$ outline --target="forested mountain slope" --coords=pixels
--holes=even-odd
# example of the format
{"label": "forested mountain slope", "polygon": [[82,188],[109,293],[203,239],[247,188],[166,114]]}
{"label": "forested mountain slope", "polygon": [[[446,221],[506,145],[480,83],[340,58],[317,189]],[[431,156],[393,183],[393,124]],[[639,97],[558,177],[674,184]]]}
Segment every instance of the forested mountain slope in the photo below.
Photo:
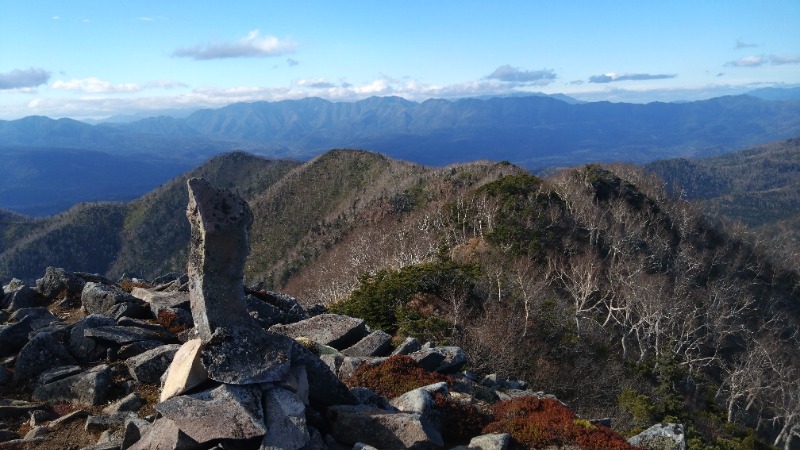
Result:
{"label": "forested mountain slope", "polygon": [[[508,163],[477,162],[440,168],[425,167],[358,150],[334,150],[303,164],[268,160],[240,153],[221,156],[185,176],[203,176],[246,197],[254,213],[245,281],[292,294],[305,304],[324,303],[334,310],[364,318],[370,325],[396,334],[458,344],[470,353],[473,370],[499,369],[507,376],[521,376],[537,389],[556,394],[585,417],[613,417],[617,429],[631,431],[658,421],[686,422],[693,448],[752,448],[753,436],[787,447],[800,429],[800,363],[797,352],[800,323],[800,278],[793,267],[745,234],[705,215],[697,205],[673,198],[658,179],[637,167],[586,165],[542,179]],[[39,277],[45,265],[61,265],[72,271],[89,270],[117,276],[130,270],[148,278],[185,267],[185,189],[183,176],[132,204],[87,204],[49,221],[35,222],[36,232],[25,238],[10,237],[0,258],[4,276]]]}
{"label": "forested mountain slope", "polygon": [[800,179],[800,137],[787,140],[766,144],[712,158],[692,159],[674,159],[658,161],[649,164],[644,167],[663,178],[671,191],[689,200],[696,200],[708,214],[739,221],[752,228],[775,247],[785,247],[787,256],[800,262]]}

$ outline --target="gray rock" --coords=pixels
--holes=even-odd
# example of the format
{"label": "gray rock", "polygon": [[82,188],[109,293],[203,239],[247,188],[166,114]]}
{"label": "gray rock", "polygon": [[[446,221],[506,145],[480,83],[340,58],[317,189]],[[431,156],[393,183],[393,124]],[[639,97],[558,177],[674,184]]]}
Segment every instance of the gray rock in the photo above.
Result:
{"label": "gray rock", "polygon": [[466,353],[460,347],[454,346],[441,346],[434,349],[443,354],[445,357],[443,361],[435,370],[437,372],[448,374],[456,373],[460,371],[469,363],[469,359]]}
{"label": "gray rock", "polygon": [[200,448],[199,443],[192,439],[180,430],[175,422],[169,419],[161,417],[144,430],[140,429],[143,433],[141,439],[128,448],[128,450],[191,450]]}
{"label": "gray rock", "polygon": [[132,342],[150,340],[156,340],[167,343],[172,343],[177,340],[171,333],[145,329],[137,327],[113,325],[115,326],[101,326],[93,328],[88,328],[84,330],[84,336],[120,345],[127,344]]}
{"label": "gray rock", "polygon": [[286,294],[269,291],[261,291],[258,294],[271,304],[279,309],[282,315],[280,321],[280,323],[286,324],[300,321],[308,318],[309,316],[304,309],[296,299]]}
{"label": "gray rock", "polygon": [[57,367],[44,371],[38,378],[38,386],[44,385],[82,372],[83,370],[80,366],[74,365]]}
{"label": "gray rock", "polygon": [[268,328],[272,325],[280,323],[283,315],[280,309],[252,295],[247,295],[245,298],[249,315],[257,321],[261,327]]}
{"label": "gray rock", "polygon": [[373,366],[378,364],[387,358],[381,357],[352,357],[348,356],[343,358],[338,368],[337,375],[341,380],[353,374],[356,369],[362,365],[367,364]]}
{"label": "gray rock", "polygon": [[448,388],[446,382],[440,382],[412,390],[390,401],[391,405],[403,412],[414,413],[425,415],[429,414],[435,407],[434,393],[448,395]]}
{"label": "gray rock", "polygon": [[58,318],[45,307],[27,307],[18,309],[11,314],[8,321],[17,322],[21,321],[29,317],[31,321],[31,328],[35,330],[43,328],[59,320]]}
{"label": "gray rock", "polygon": [[627,440],[630,444],[647,448],[649,450],[686,450],[686,437],[683,425],[674,423],[660,423],[654,425],[642,432]]}
{"label": "gray rock", "polygon": [[99,405],[106,402],[113,385],[110,368],[104,364],[83,372],[36,388],[33,393],[33,398],[37,400],[52,403],[64,402],[88,405]]}
{"label": "gray rock", "polygon": [[212,380],[230,384],[249,384],[278,381],[283,379],[289,371],[293,345],[297,345],[291,338],[257,328],[237,326],[232,328],[226,328],[218,327],[212,337],[202,350],[202,358],[203,364]]}
{"label": "gray rock", "polygon": [[353,345],[367,335],[367,328],[363,320],[342,315],[332,314],[322,314],[295,323],[284,325],[273,325],[269,330],[295,338],[300,337],[306,337],[316,342],[341,350]]}
{"label": "gray rock", "polygon": [[380,409],[360,405],[356,406],[338,405],[328,408],[327,414],[332,434],[338,442],[350,445],[360,442],[382,449],[421,448],[442,447],[444,443],[440,434],[425,417],[411,413],[395,413]]}
{"label": "gray rock", "polygon": [[424,348],[420,350],[407,355],[417,361],[425,370],[430,372],[434,371],[444,363],[447,356],[436,348]]}
{"label": "gray rock", "polygon": [[117,303],[107,310],[106,315],[114,320],[118,320],[121,318],[126,317],[142,319],[148,319],[152,318],[150,310],[147,306],[137,302],[123,301],[124,302]]}
{"label": "gray rock", "polygon": [[0,347],[0,358],[17,354],[29,341],[28,335],[32,330],[31,323],[33,319],[27,318],[20,322],[4,325],[0,325],[0,342],[4,343]]}
{"label": "gray rock", "polygon": [[119,359],[126,359],[140,354],[144,352],[164,345],[164,342],[156,340],[145,340],[141,341],[137,341],[122,345],[119,349],[116,356]]}
{"label": "gray rock", "polygon": [[180,430],[196,441],[202,443],[217,439],[247,439],[264,435],[267,431],[264,421],[261,390],[256,386],[239,386],[223,384],[213,389],[192,394],[173,397],[156,405],[155,409],[165,417],[175,422]]}
{"label": "gray rock", "polygon": [[303,365],[306,370],[309,387],[309,399],[311,404],[320,406],[341,405],[349,405],[357,403],[347,387],[341,381],[319,357],[303,346],[293,340],[291,359],[293,365]]}
{"label": "gray rock", "polygon": [[137,287],[131,291],[131,295],[140,299],[147,303],[152,313],[152,317],[157,317],[160,311],[165,310],[169,310],[173,308],[182,308],[189,309],[189,296],[188,292],[174,291],[159,291]]}
{"label": "gray rock", "polygon": [[157,384],[163,374],[167,369],[172,361],[173,357],[180,347],[178,344],[167,344],[144,352],[136,356],[127,359],[125,363],[132,377],[137,381],[143,383]]}
{"label": "gray rock", "polygon": [[501,433],[497,434],[488,434],[474,437],[470,441],[468,446],[461,446],[455,447],[450,450],[509,450],[511,443],[511,435],[507,433]]}
{"label": "gray rock", "polygon": [[351,394],[355,397],[358,404],[391,411],[398,412],[399,410],[392,405],[389,400],[384,397],[379,395],[367,388],[358,386],[350,389]]}
{"label": "gray rock", "polygon": [[309,398],[310,390],[306,368],[304,365],[294,365],[296,366],[291,366],[288,375],[279,384],[279,386],[289,390],[302,400],[304,404],[308,405],[310,402]]}
{"label": "gray rock", "polygon": [[136,416],[136,414],[131,412],[117,412],[117,413],[106,415],[89,415],[86,419],[84,430],[87,431],[102,431],[107,430],[110,428],[121,428],[127,420]]}
{"label": "gray rock", "polygon": [[73,273],[67,272],[62,268],[47,267],[44,276],[36,281],[36,290],[44,297],[51,300],[61,297],[80,297],[81,293],[86,281]]}
{"label": "gray rock", "polygon": [[98,314],[91,314],[81,319],[72,326],[70,333],[68,347],[72,354],[80,361],[85,364],[92,361],[96,361],[104,357],[109,347],[106,342],[88,337],[86,337],[84,333],[86,329],[94,328],[104,326],[116,326],[115,322],[111,319],[105,316]]}
{"label": "gray rock", "polygon": [[346,356],[366,356],[370,357],[381,356],[385,356],[391,351],[391,342],[392,336],[381,330],[376,330],[363,338],[355,344],[342,351],[342,354]]}
{"label": "gray rock", "polygon": [[78,363],[61,343],[54,337],[50,334],[44,333],[40,333],[35,336],[22,348],[17,359],[14,374],[14,379],[16,383],[30,383],[35,381],[42,372],[55,367],[73,365],[77,365]]}
{"label": "gray rock", "polygon": [[121,449],[127,449],[142,439],[143,436],[149,431],[152,424],[146,420],[136,417],[131,417],[125,420],[123,427],[123,438],[121,444]]}
{"label": "gray rock", "polygon": [[9,430],[3,429],[1,430],[0,431],[0,443],[18,439],[20,439],[20,435],[15,432]]}
{"label": "gray rock", "polygon": [[144,401],[135,391],[106,407],[102,411],[104,414],[111,415],[123,412],[136,412],[144,405]]}
{"label": "gray rock", "polygon": [[246,202],[231,192],[213,187],[203,178],[188,179],[189,201],[186,213],[191,227],[190,250],[188,265],[189,289],[193,319],[199,337],[205,342],[209,341],[217,328],[248,324],[250,319],[244,299],[243,272],[245,260],[249,251],[247,230],[254,217]]}
{"label": "gray rock", "polygon": [[306,427],[305,406],[302,400],[287,390],[279,388],[273,388],[263,393],[264,413],[266,417],[266,430],[260,449],[265,450],[296,450],[302,448],[309,443],[311,437]]}
{"label": "gray rock", "polygon": [[88,314],[96,313],[101,314],[108,315],[108,311],[115,305],[121,303],[141,303],[141,300],[137,299],[119,287],[110,285],[91,282],[87,282],[84,286],[81,295],[81,301],[83,310]]}
{"label": "gray rock", "polygon": [[4,386],[6,385],[12,380],[13,376],[12,372],[4,365],[0,364],[0,386]]}
{"label": "gray rock", "polygon": [[6,285],[2,287],[3,291],[7,294],[15,291],[20,289],[21,288],[25,285],[22,280],[15,278],[14,278]]}
{"label": "gray rock", "polygon": [[421,346],[420,342],[414,337],[408,337],[390,354],[393,355],[406,355],[420,350]]}
{"label": "gray rock", "polygon": [[34,307],[42,301],[42,299],[36,291],[27,286],[23,286],[16,290],[6,294],[3,301],[4,305],[3,307],[9,311],[15,311],[22,308],[27,308]]}
{"label": "gray rock", "polygon": [[[10,316],[9,312],[8,312],[4,310],[0,310],[0,323],[4,323],[8,322]],[[1,300],[3,295],[0,291],[0,298]]]}

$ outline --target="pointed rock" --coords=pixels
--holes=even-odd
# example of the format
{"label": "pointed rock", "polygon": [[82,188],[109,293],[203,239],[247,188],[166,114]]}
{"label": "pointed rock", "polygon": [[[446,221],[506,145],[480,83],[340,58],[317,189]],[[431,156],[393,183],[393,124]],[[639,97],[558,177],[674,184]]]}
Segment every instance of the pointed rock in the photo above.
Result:
{"label": "pointed rock", "polygon": [[200,338],[205,342],[209,341],[216,328],[222,326],[232,326],[246,323],[249,318],[244,298],[243,275],[244,264],[249,250],[247,230],[253,219],[252,212],[245,201],[229,191],[213,188],[205,179],[193,178],[188,180],[189,200],[186,213],[191,226],[190,252],[188,266],[190,303],[196,330]]}

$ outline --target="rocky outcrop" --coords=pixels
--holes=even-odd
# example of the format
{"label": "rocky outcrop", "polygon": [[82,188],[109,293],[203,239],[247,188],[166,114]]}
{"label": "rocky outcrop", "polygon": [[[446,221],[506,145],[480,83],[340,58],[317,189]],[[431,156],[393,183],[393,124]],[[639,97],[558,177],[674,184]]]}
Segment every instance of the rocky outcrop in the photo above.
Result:
{"label": "rocky outcrop", "polygon": [[634,445],[643,447],[649,450],[686,450],[687,446],[686,442],[686,438],[683,425],[674,423],[659,423],[630,438],[628,442]]}
{"label": "rocky outcrop", "polygon": [[214,188],[205,179],[193,178],[188,180],[189,200],[186,213],[191,227],[190,250],[188,266],[189,280],[189,292],[196,333],[204,342],[208,342],[217,328],[245,324],[249,318],[244,300],[243,273],[244,265],[248,252],[247,230],[253,219],[252,213],[246,202],[231,192]]}

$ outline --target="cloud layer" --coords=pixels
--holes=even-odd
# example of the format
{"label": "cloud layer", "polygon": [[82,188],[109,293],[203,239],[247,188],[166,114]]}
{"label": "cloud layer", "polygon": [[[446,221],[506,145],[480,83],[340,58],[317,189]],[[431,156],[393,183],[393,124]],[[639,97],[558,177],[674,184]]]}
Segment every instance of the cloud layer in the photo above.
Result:
{"label": "cloud layer", "polygon": [[185,57],[197,60],[204,60],[249,57],[271,57],[284,55],[292,53],[297,48],[297,44],[288,39],[281,40],[273,36],[260,36],[260,30],[253,30],[245,37],[235,42],[222,42],[197,45],[193,47],[176,49],[171,55],[175,57]]}
{"label": "cloud layer", "polygon": [[640,73],[636,74],[630,73],[616,73],[612,72],[606,74],[591,76],[588,81],[591,83],[607,83],[619,81],[626,81],[637,80],[635,81],[647,80],[668,79],[678,77],[674,74],[650,74]]}
{"label": "cloud layer", "polygon": [[796,64],[800,63],[800,55],[749,55],[734,61],[730,61],[725,64],[726,66],[737,67],[759,67],[768,64],[775,65]]}
{"label": "cloud layer", "polygon": [[524,85],[545,85],[549,84],[556,79],[556,75],[554,71],[549,69],[535,70],[536,71],[524,70],[508,65],[504,65],[497,68],[496,70],[486,77],[486,79],[499,81],[508,83],[512,83]]}
{"label": "cloud layer", "polygon": [[33,88],[43,84],[47,83],[50,77],[50,72],[37,68],[31,68],[24,70],[17,69],[6,73],[0,73],[0,90],[22,89],[29,88]]}
{"label": "cloud layer", "polygon": [[140,92],[146,89],[168,89],[187,86],[183,83],[172,81],[155,81],[142,84],[134,83],[125,83],[115,84],[93,77],[80,79],[74,79],[66,81],[58,80],[52,83],[50,87],[54,89],[93,94],[128,93],[133,93]]}

